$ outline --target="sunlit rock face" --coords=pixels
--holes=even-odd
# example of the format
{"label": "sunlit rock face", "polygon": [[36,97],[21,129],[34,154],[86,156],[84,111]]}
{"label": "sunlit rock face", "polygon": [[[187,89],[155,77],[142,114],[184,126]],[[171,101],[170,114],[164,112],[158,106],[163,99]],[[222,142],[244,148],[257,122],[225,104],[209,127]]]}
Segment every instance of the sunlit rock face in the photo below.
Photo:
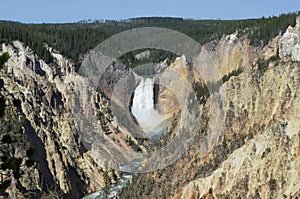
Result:
{"label": "sunlit rock face", "polygon": [[295,28],[289,26],[285,33],[282,36],[279,41],[279,54],[281,58],[289,56],[294,60],[296,61],[300,61],[300,16],[298,16],[296,22],[297,23]]}
{"label": "sunlit rock face", "polygon": [[[102,186],[102,179],[99,165],[91,163],[91,159],[78,139],[74,123],[70,110],[74,104],[74,99],[70,93],[75,90],[85,89],[82,85],[78,86],[80,81],[84,85],[85,83],[81,77],[75,73],[73,63],[51,49],[48,49],[57,62],[57,70],[40,59],[27,47],[21,41],[14,41],[11,45],[3,44],[1,53],[8,52],[10,56],[5,70],[0,70],[0,87],[5,87],[2,90],[4,96],[13,96],[13,98],[21,100],[20,115],[18,116],[24,120],[24,124],[23,133],[28,136],[28,141],[35,150],[35,164],[32,169],[27,169],[26,173],[19,179],[23,190],[19,191],[17,183],[12,183],[8,190],[10,198],[26,198],[22,192],[33,191],[42,194],[49,191],[48,189],[52,186],[63,195],[70,198],[78,198],[82,196],[85,191],[90,192],[97,188]],[[85,102],[91,104],[91,100]],[[14,149],[20,152],[21,149]]]}

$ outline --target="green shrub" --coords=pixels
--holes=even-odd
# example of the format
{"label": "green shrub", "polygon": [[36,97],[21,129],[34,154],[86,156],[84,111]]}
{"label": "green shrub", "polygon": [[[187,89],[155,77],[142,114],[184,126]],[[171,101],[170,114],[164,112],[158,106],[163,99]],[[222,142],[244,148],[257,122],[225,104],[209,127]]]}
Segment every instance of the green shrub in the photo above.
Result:
{"label": "green shrub", "polygon": [[243,72],[243,68],[239,67],[239,68],[234,70],[228,74],[223,76],[222,79],[223,83],[227,81],[233,76],[237,76]]}
{"label": "green shrub", "polygon": [[30,147],[27,151],[26,149],[26,154],[28,158],[29,156],[29,158],[33,156],[35,151],[34,148]]}
{"label": "green shrub", "polygon": [[272,178],[269,182],[270,191],[271,190],[273,191],[276,190],[277,185],[277,181],[276,180]]}
{"label": "green shrub", "polygon": [[10,186],[11,182],[11,180],[4,180],[4,181],[0,183],[0,192],[2,192],[6,191],[6,189]]}
{"label": "green shrub", "polygon": [[4,135],[2,139],[2,143],[7,144],[9,144],[13,142],[11,136],[9,134],[5,134],[7,135]]}
{"label": "green shrub", "polygon": [[30,167],[34,165],[34,160],[30,158],[31,159],[26,160],[25,164],[26,164],[27,167]]}
{"label": "green shrub", "polygon": [[6,107],[5,102],[5,98],[0,95],[0,118],[4,116],[5,114],[5,105]]}
{"label": "green shrub", "polygon": [[261,72],[265,72],[268,68],[269,64],[269,60],[265,60],[264,58],[259,58],[257,62],[259,72],[260,71]]}
{"label": "green shrub", "polygon": [[9,54],[6,52],[4,52],[0,57],[0,68],[2,68],[6,62],[7,62],[9,58]]}
{"label": "green shrub", "polygon": [[21,100],[18,99],[14,99],[13,101],[13,105],[16,107],[21,107]]}

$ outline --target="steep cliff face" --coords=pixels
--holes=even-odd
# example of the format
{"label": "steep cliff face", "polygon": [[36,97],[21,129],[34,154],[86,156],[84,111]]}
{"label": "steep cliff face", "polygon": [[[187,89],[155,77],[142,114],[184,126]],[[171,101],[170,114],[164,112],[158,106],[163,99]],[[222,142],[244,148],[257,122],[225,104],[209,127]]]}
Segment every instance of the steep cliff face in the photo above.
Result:
{"label": "steep cliff face", "polygon": [[244,145],[229,153],[228,157],[210,174],[203,177],[197,177],[185,186],[179,191],[177,196],[181,198],[217,198],[221,197],[238,198],[252,198],[256,197],[265,198],[283,198],[300,196],[300,175],[299,168],[300,164],[299,151],[300,130],[299,121],[299,86],[300,82],[299,75],[300,70],[299,57],[299,29],[300,21],[298,16],[296,28],[289,27],[287,31],[281,36],[276,37],[264,50],[268,58],[275,56],[278,52],[282,60],[272,61],[266,65],[267,69],[260,66],[261,62],[254,65],[254,69],[246,70],[240,75],[231,79],[220,88],[227,90],[227,112],[226,123],[228,132],[224,135],[223,144],[231,146],[240,135],[248,135],[248,138],[244,140]]}
{"label": "steep cliff face", "polygon": [[[23,129],[29,140],[30,144],[35,150],[34,160],[35,162],[34,172],[28,171],[21,181],[24,190],[18,188],[11,190],[9,194],[12,198],[17,193],[20,197],[31,190],[37,190],[42,193],[54,192],[62,197],[77,198],[82,195],[85,191],[93,191],[98,187],[102,187],[102,175],[100,171],[100,166],[93,162],[80,142],[78,138],[70,110],[72,105],[72,97],[71,93],[72,85],[78,78],[74,71],[72,63],[61,56],[52,52],[52,54],[56,59],[57,63],[54,68],[49,66],[43,61],[38,59],[29,48],[25,47],[21,42],[16,41],[11,45],[2,45],[2,51],[10,53],[10,58],[4,69],[0,71],[4,84],[4,96],[12,95],[14,99],[19,99],[21,103],[20,116],[23,121]],[[29,184],[25,181],[30,181],[33,183]]]}
{"label": "steep cliff face", "polygon": [[201,50],[196,62],[195,67],[200,71],[202,78],[206,81],[215,81],[234,70],[241,68],[245,68],[249,67],[249,63],[254,61],[261,52],[261,50],[250,47],[250,40],[246,39],[241,39],[237,37],[237,32],[231,35],[225,36],[218,42],[214,41],[204,45]]}
{"label": "steep cliff face", "polygon": [[[211,43],[204,46],[199,56],[199,68],[211,67],[218,68],[219,74],[208,73],[201,74],[204,79],[215,80],[217,76],[222,76],[239,67],[243,69],[241,73],[226,80],[219,89],[219,93],[226,93],[223,101],[224,111],[223,120],[216,121],[218,110],[213,104],[213,99],[217,94],[211,95],[204,106],[200,106],[202,113],[198,129],[185,154],[175,163],[163,169],[147,174],[138,175],[134,178],[133,183],[126,188],[120,197],[149,198],[279,198],[300,196],[300,177],[299,168],[300,164],[299,151],[300,130],[299,121],[299,106],[300,66],[298,57],[299,29],[300,22],[298,16],[296,28],[289,27],[286,33],[273,39],[265,48],[255,48],[250,46],[248,39],[238,39],[235,34],[225,37],[218,43]],[[212,143],[212,149],[206,154],[208,143]],[[214,128],[224,121],[224,128]]]}
{"label": "steep cliff face", "polygon": [[[258,76],[257,71],[245,72],[224,84],[221,89],[227,89],[227,106],[226,125],[222,145],[226,145],[225,153],[227,157],[211,174],[198,178],[196,175],[195,179],[187,184],[179,195],[183,198],[203,197],[208,198],[212,196],[217,198],[222,197],[226,197],[235,198],[239,197],[246,198],[258,197],[265,198],[281,198],[285,196],[299,196],[299,184],[300,174],[298,169],[300,164],[299,160],[299,101],[298,97],[299,89],[299,62],[288,61],[288,62],[279,61],[270,63],[269,67],[263,75],[255,77],[253,73]],[[244,144],[235,150],[233,146],[237,140],[241,139]],[[226,147],[230,150],[226,152]],[[233,147],[233,151],[229,149]]]}

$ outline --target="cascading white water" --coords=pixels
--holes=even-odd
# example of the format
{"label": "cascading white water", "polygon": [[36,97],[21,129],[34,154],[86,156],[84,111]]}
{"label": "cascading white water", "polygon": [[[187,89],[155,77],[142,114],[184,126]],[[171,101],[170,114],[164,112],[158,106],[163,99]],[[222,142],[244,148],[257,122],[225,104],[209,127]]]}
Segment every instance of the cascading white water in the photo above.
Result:
{"label": "cascading white water", "polygon": [[154,109],[154,93],[153,89],[154,85],[154,79],[152,78],[142,78],[141,82],[139,84],[135,90],[131,109],[132,114],[134,115],[141,128],[145,131],[145,133],[153,134],[155,129],[156,128],[168,117],[164,115],[160,115],[158,111]]}

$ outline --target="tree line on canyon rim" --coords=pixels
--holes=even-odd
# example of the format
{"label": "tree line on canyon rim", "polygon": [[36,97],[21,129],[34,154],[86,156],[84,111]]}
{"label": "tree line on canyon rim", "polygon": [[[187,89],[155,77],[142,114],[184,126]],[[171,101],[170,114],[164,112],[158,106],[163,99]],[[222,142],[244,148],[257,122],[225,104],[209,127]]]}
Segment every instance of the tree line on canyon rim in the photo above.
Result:
{"label": "tree line on canyon rim", "polygon": [[[251,40],[251,44],[256,46],[266,44],[272,38],[281,32],[286,30],[289,25],[295,25],[295,18],[300,12],[294,12],[266,18],[238,20],[198,20],[178,18],[162,17],[146,17],[115,21],[111,20],[86,20],[73,23],[57,24],[27,24],[9,21],[0,21],[0,41],[3,43],[10,43],[15,40],[20,40],[30,47],[40,58],[46,61],[46,63],[55,65],[55,61],[49,52],[45,47],[45,43],[57,50],[66,57],[74,61],[76,67],[80,66],[80,62],[82,61],[84,54],[106,39],[113,35],[129,29],[143,27],[160,27],[172,29],[183,33],[189,36],[201,44],[204,44],[215,39],[219,39],[224,35],[231,34],[238,30],[240,36],[246,36]],[[159,62],[163,58],[168,58],[172,59],[175,57],[169,52],[159,51],[154,53],[154,58],[150,61]],[[132,59],[132,53],[128,53],[127,55],[123,55],[123,60],[128,60]],[[132,66],[139,65],[135,61]]]}

